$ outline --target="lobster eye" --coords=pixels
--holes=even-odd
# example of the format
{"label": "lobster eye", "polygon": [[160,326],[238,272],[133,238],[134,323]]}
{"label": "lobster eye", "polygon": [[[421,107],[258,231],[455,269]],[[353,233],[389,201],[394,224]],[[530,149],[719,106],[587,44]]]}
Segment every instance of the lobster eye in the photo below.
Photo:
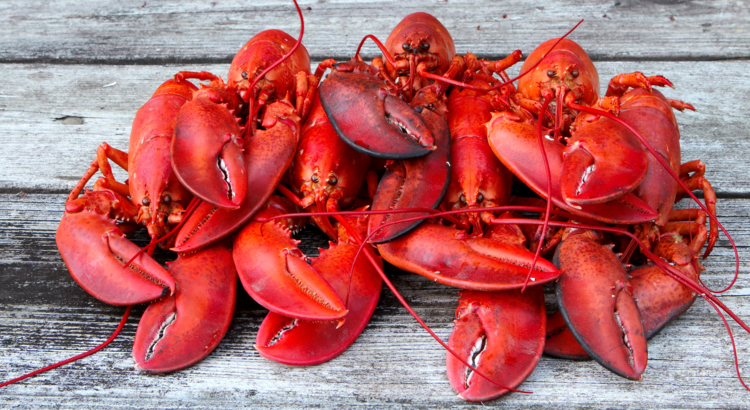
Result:
{"label": "lobster eye", "polygon": [[336,176],[330,176],[328,180],[328,185],[329,185],[333,186],[337,184],[338,181]]}
{"label": "lobster eye", "polygon": [[429,50],[430,46],[430,44],[424,40],[420,42],[419,47],[420,51],[425,52]]}
{"label": "lobster eye", "polygon": [[554,78],[556,76],[556,72],[553,70],[548,70],[547,72],[547,76],[550,78]]}
{"label": "lobster eye", "polygon": [[466,198],[464,194],[461,194],[459,198],[459,201],[464,204],[466,204]]}
{"label": "lobster eye", "polygon": [[246,80],[248,79],[248,75],[246,71],[243,71],[241,74],[242,78]]}
{"label": "lobster eye", "polygon": [[406,42],[402,44],[402,49],[405,51],[409,52],[411,49],[411,45],[407,42]]}
{"label": "lobster eye", "polygon": [[577,78],[580,74],[578,70],[575,70],[571,72],[571,76],[574,78]]}
{"label": "lobster eye", "polygon": [[168,192],[167,194],[166,192],[162,194],[161,201],[165,204],[169,204],[171,201],[171,197]]}
{"label": "lobster eye", "polygon": [[484,199],[483,195],[480,192],[477,196],[477,203],[482,203]]}
{"label": "lobster eye", "polygon": [[316,175],[312,175],[311,180],[311,181],[315,183],[319,183],[320,181],[318,176]]}
{"label": "lobster eye", "polygon": [[143,205],[148,206],[150,205],[150,200],[146,197],[144,196],[141,201]]}

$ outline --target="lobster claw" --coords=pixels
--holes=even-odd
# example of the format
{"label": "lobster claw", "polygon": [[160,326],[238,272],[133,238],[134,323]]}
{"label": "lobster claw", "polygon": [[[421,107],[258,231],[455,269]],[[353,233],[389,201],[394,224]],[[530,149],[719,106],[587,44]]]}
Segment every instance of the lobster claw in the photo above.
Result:
{"label": "lobster claw", "polygon": [[[449,340],[449,346],[465,360],[486,376],[497,382],[510,388],[516,388],[530,375],[541,357],[545,341],[545,328],[546,316],[543,292],[541,287],[532,287],[523,292],[516,290],[493,292],[461,291],[454,327]],[[450,384],[465,401],[478,402],[492,400],[510,392],[510,390],[501,388],[473,372],[448,352],[446,361],[447,373]]]}
{"label": "lobster claw", "polygon": [[[421,225],[407,235],[377,247],[385,260],[397,267],[426,277],[439,283],[458,288],[485,291],[493,291],[522,288],[526,282],[526,278],[535,255],[527,250],[492,239],[480,237],[473,238],[454,228],[428,222]],[[553,264],[541,258],[538,259],[529,284],[538,285],[558,279],[560,273]]]}
{"label": "lobster claw", "polygon": [[[255,301],[271,311],[289,317],[310,320],[338,320],[343,318],[347,313],[344,303],[328,282],[312,267],[307,262],[307,258],[296,246],[299,242],[291,238],[291,230],[281,222],[275,221],[260,222],[252,221],[243,227],[234,239],[233,256],[242,283],[245,289]],[[278,215],[277,210],[270,207],[256,214],[256,219]]]}
{"label": "lobster claw", "polygon": [[243,203],[247,189],[247,179],[243,155],[244,143],[241,130],[237,120],[224,105],[215,103],[208,97],[204,98],[199,95],[183,106],[176,120],[171,148],[173,168],[180,182],[196,196],[209,203],[222,208],[236,209]]}
{"label": "lobster claw", "polygon": [[571,360],[589,360],[590,356],[581,346],[570,331],[560,311],[558,311],[547,317],[546,338],[544,349],[544,354],[554,357]]}
{"label": "lobster claw", "polygon": [[294,112],[294,107],[287,100],[280,100],[268,105],[263,120],[267,127],[263,130],[258,130],[248,141],[244,152],[245,180],[247,186],[252,187],[247,192],[240,208],[235,210],[220,208],[209,203],[201,203],[190,216],[178,234],[174,251],[182,253],[196,250],[225,236],[242,226],[264,205],[285,173],[293,158],[300,134],[300,119]]}
{"label": "lobster claw", "polygon": [[[516,118],[506,112],[495,113],[487,125],[489,142],[494,153],[508,169],[537,194],[543,197],[547,197],[547,179],[545,173],[539,171],[545,169],[538,139],[536,127],[532,119],[524,118]],[[651,206],[631,193],[627,193],[615,200],[604,203],[576,205],[572,205],[564,200],[561,191],[560,179],[563,172],[563,145],[543,137],[543,143],[551,173],[552,200],[555,205],[568,212],[578,215],[589,217],[605,223],[632,224],[652,221],[659,216]]]}
{"label": "lobster claw", "polygon": [[633,134],[622,125],[603,116],[591,121],[591,116],[584,114],[576,120],[577,126],[563,153],[563,160],[560,178],[560,190],[566,202],[577,204],[591,204],[602,203],[614,200],[635,189],[643,180],[648,169],[648,160],[647,153]]}
{"label": "lobster claw", "polygon": [[109,216],[110,204],[117,206],[130,202],[126,199],[118,200],[117,195],[110,191],[100,191],[88,192],[82,197],[67,203],[65,213],[56,231],[56,240],[59,251],[74,280],[90,294],[105,303],[116,305],[132,305],[151,301],[175,292],[175,282],[171,275],[147,254],[142,253],[127,266],[123,265],[141,250],[138,246],[129,241]]}
{"label": "lobster claw", "polygon": [[435,149],[433,135],[421,116],[416,113],[412,107],[399,98],[388,93],[383,82],[376,77],[362,72],[345,72],[334,69],[319,88],[320,99],[328,117],[339,136],[357,151],[376,157],[390,159],[404,159],[420,157],[426,155]]}
{"label": "lobster claw", "polygon": [[572,234],[559,245],[555,254],[556,265],[564,272],[557,283],[556,294],[560,310],[570,330],[586,352],[603,366],[618,375],[633,380],[640,380],[647,363],[647,352],[646,337],[641,316],[636,305],[625,269],[615,255],[609,250],[584,234]]}
{"label": "lobster claw", "polygon": [[[379,184],[372,206],[373,210],[383,210],[413,208],[438,208],[448,188],[450,180],[450,132],[444,119],[430,110],[426,109],[420,114],[434,134],[436,150],[426,157],[395,162],[389,165]],[[369,240],[374,244],[387,242],[413,229],[425,220],[420,220],[395,224],[380,228],[383,224],[425,214],[421,212],[403,213],[371,215],[369,223],[369,232],[371,233],[378,229]]]}
{"label": "lobster claw", "polygon": [[349,271],[360,247],[354,243],[340,240],[339,244],[331,244],[329,248],[321,251],[320,256],[313,261],[312,268],[319,272],[341,298],[348,301],[346,319],[343,324],[333,321],[312,321],[290,318],[271,312],[262,323],[258,331],[255,347],[264,358],[290,365],[313,365],[325,362],[339,355],[350,346],[364,329],[373,313],[378,301],[383,281],[371,264],[363,257],[358,258],[350,275]]}
{"label": "lobster claw", "polygon": [[230,251],[222,246],[217,246],[189,255],[181,255],[169,265],[169,270],[179,285],[174,295],[151,303],[145,311],[137,328],[133,349],[133,357],[136,363],[136,369],[148,373],[165,373],[182,369],[201,360],[217,347],[228,329],[233,316],[236,297],[236,272]]}

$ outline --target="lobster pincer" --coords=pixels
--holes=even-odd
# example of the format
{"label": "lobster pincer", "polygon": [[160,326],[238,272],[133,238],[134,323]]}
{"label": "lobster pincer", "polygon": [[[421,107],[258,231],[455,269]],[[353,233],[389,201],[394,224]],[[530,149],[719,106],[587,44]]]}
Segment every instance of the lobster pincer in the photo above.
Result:
{"label": "lobster pincer", "polygon": [[408,104],[388,91],[386,84],[376,77],[365,72],[348,71],[352,64],[337,64],[320,87],[320,100],[332,124],[340,137],[357,151],[376,157],[391,159],[404,159],[420,157],[426,155],[434,150],[434,137],[418,113]]}
{"label": "lobster pincer", "polygon": [[129,241],[116,223],[117,218],[124,220],[132,220],[135,216],[135,209],[127,198],[108,190],[88,191],[84,196],[66,202],[66,211],[56,231],[56,240],[59,251],[74,280],[90,294],[103,302],[115,305],[129,305],[147,302],[175,292],[175,282],[171,275],[147,254],[142,253],[125,266],[140,250],[138,246]]}
{"label": "lobster pincer", "polygon": [[568,326],[577,340],[588,354],[606,368],[623,377],[634,380],[640,380],[647,363],[647,353],[646,336],[641,317],[633,295],[633,290],[624,268],[621,263],[611,251],[583,233],[576,232],[571,234],[559,245],[555,254],[554,262],[564,272],[557,283],[556,292],[558,304]]}

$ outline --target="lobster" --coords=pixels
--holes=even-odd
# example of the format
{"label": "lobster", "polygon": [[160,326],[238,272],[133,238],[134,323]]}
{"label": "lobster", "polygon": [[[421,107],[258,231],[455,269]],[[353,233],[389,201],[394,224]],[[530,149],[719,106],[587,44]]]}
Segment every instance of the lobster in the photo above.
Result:
{"label": "lobster", "polygon": [[[564,210],[584,218],[591,218],[608,223],[642,224],[639,229],[648,232],[653,220],[657,227],[663,227],[672,208],[675,182],[662,169],[662,162],[673,172],[679,163],[679,132],[671,107],[692,108],[686,104],[668,100],[652,89],[650,85],[672,85],[662,76],[646,77],[639,73],[620,75],[611,80],[607,97],[598,98],[598,75],[584,51],[570,40],[549,40],[530,55],[525,65],[541,60],[530,76],[519,80],[519,93],[514,100],[513,113],[497,113],[488,125],[490,142],[494,152],[515,174],[534,190]],[[555,259],[559,268],[564,271],[557,285],[557,297],[563,317],[583,349],[607,368],[624,377],[638,380],[646,364],[646,335],[634,300],[632,286],[620,262],[610,251],[584,235],[572,234],[557,247]],[[542,159],[539,144],[544,146],[552,178],[547,193],[542,186],[546,182],[530,164],[529,157]],[[666,158],[661,160],[648,158],[636,135],[642,133],[646,146],[655,146],[656,154]],[[536,141],[534,128],[548,123],[550,137]],[[585,111],[594,105],[616,113],[624,124],[613,120],[596,110]],[[547,105],[556,99],[556,114],[547,121]],[[542,55],[554,41],[561,46]],[[579,262],[581,255],[588,255],[584,263]],[[626,203],[629,209],[621,212]],[[634,210],[642,213],[640,219]]]}
{"label": "lobster", "polygon": [[[141,250],[125,238],[121,228],[131,231],[137,227],[136,222],[145,225],[152,240],[162,237],[181,220],[185,207],[193,196],[180,183],[171,169],[169,147],[175,120],[181,108],[191,97],[196,88],[187,81],[168,80],[159,87],[149,101],[137,112],[131,132],[129,154],[117,150],[104,143],[97,150],[97,157],[69,195],[65,207],[65,213],[56,232],[56,243],[73,278],[93,296],[109,304],[127,305],[155,300],[165,294],[174,294],[175,283],[172,277],[148,255],[142,253],[130,261]],[[128,184],[116,182],[108,158],[129,172]],[[79,196],[88,181],[99,169],[103,175],[94,185],[94,190]],[[97,250],[81,247],[79,243],[88,243]],[[125,223],[116,225],[117,220]]]}

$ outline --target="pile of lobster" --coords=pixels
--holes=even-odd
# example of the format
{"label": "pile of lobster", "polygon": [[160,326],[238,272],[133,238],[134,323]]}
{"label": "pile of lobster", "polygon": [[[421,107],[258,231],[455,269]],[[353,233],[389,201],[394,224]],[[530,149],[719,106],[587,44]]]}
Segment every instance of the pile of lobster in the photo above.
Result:
{"label": "pile of lobster", "polygon": [[[291,365],[314,365],[334,358],[351,345],[370,320],[384,281],[410,310],[383,273],[382,261],[461,290],[454,329],[446,346],[449,384],[467,401],[488,401],[515,390],[533,370],[542,354],[575,359],[593,358],[617,375],[638,381],[647,364],[647,340],[704,294],[713,306],[729,310],[698,282],[702,267],[698,255],[708,256],[718,236],[714,195],[700,160],[681,164],[679,132],[674,110],[694,109],[689,104],[664,97],[654,86],[672,86],[665,77],[632,73],[615,76],[601,97],[597,70],[581,46],[566,38],[548,40],[527,56],[516,84],[505,71],[523,58],[519,50],[500,61],[481,60],[472,54],[457,55],[449,31],[431,15],[416,12],[402,20],[383,44],[370,35],[384,54],[368,64],[357,54],[349,61],[324,60],[312,74],[309,56],[301,42],[276,29],[259,32],[235,55],[226,80],[208,72],[181,72],[162,84],[135,116],[127,154],[102,143],[88,171],[70,194],[55,240],[74,280],[97,299],[120,306],[151,302],[138,325],[133,351],[136,369],[149,373],[171,372],[194,364],[216,348],[232,322],[238,278],[251,297],[270,312],[258,330],[256,347],[263,357]],[[315,259],[302,254],[292,236],[311,220],[332,241]],[[559,311],[548,316],[542,284],[554,284]],[[179,254],[166,269],[151,257],[156,245]],[[145,226],[152,242],[142,250],[125,235]],[[675,201],[689,194],[702,209],[672,210]],[[129,171],[126,183],[115,181],[110,161]],[[693,190],[703,190],[705,206],[694,197]],[[98,171],[102,174],[88,191],[85,186]]]}

